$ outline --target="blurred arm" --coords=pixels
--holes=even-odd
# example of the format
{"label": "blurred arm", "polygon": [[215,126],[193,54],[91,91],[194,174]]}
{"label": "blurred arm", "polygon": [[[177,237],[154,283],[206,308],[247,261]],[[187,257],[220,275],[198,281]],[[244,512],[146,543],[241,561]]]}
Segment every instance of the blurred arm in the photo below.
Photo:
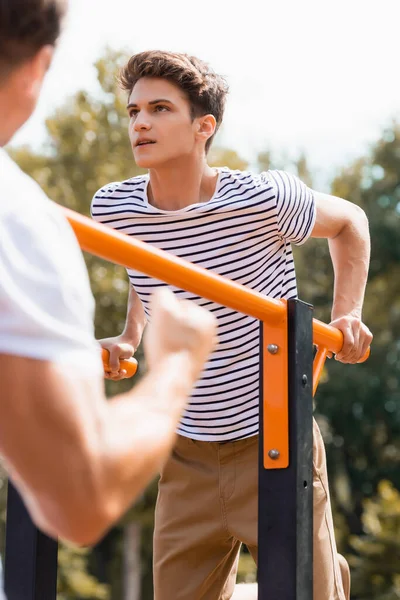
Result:
{"label": "blurred arm", "polygon": [[50,362],[0,354],[0,367],[2,374],[2,400],[0,424],[0,450],[8,465],[12,479],[20,490],[35,523],[50,535],[63,537],[79,544],[93,544],[125,511],[160,469],[175,441],[175,430],[193,386],[213,345],[215,336],[215,320],[210,313],[195,305],[177,302],[172,293],[158,294],[146,342],[149,372],[134,390],[107,402],[105,398],[102,379],[82,376],[76,368],[70,368]]}
{"label": "blurred arm", "polygon": [[0,423],[0,448],[16,486],[20,489],[32,517],[38,526],[50,535],[63,537],[79,544],[92,544],[124,512],[159,470],[173,443],[176,426],[192,384],[184,355],[178,356],[161,364],[147,375],[133,392],[116,398],[108,404],[105,399],[101,380],[80,377],[51,363],[12,356],[0,355],[0,367],[2,374],[2,407]]}

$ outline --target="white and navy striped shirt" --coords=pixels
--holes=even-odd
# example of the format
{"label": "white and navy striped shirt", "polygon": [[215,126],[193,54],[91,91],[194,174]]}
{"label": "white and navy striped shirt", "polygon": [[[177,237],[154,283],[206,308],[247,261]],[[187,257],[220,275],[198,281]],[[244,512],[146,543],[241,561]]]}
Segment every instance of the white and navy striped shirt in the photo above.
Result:
{"label": "white and navy striped shirt", "polygon": [[[311,233],[315,218],[313,192],[297,178],[281,171],[269,171],[256,175],[248,172],[232,171],[225,167],[220,169],[215,192],[211,200],[173,211],[160,210],[149,204],[147,197],[148,175],[135,177],[120,183],[112,183],[100,189],[92,201],[93,218],[118,230],[271,297],[288,299],[297,297],[296,279],[291,244],[302,244]],[[219,344],[209,360],[192,394],[190,403],[177,430],[180,435],[203,441],[229,441],[251,436],[258,432],[259,362],[259,322],[255,319],[180,289],[169,286],[180,298],[189,299],[213,312],[218,319]],[[155,288],[168,285],[132,269],[128,269],[129,278],[141,300],[148,318],[150,297]]]}

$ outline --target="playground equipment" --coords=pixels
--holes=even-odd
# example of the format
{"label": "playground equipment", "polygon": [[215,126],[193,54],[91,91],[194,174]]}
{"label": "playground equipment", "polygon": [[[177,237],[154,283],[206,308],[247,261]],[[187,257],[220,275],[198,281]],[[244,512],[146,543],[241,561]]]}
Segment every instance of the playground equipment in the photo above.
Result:
{"label": "playground equipment", "polygon": [[[259,319],[260,323],[260,356],[261,360],[259,462],[258,586],[259,600],[313,600],[312,501],[312,397],[316,390],[326,358],[341,350],[343,339],[341,332],[312,318],[312,306],[298,300],[275,300],[102,225],[72,211],[64,209],[83,250],[120,265],[136,269],[153,277]],[[5,584],[8,600],[56,600],[57,542],[44,535],[33,525],[16,490],[9,483],[6,544]],[[134,360],[121,363],[132,375],[136,370],[137,364]],[[107,351],[102,359],[107,370]],[[318,351],[313,360],[313,345]],[[368,351],[361,362],[368,358]]]}

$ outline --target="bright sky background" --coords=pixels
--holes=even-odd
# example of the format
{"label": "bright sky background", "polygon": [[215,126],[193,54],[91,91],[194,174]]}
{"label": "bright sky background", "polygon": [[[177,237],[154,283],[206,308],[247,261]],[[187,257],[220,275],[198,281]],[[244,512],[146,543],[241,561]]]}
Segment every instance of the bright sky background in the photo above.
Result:
{"label": "bright sky background", "polygon": [[14,144],[27,143],[37,146],[44,140],[44,119],[78,89],[97,90],[93,63],[107,47],[135,52],[156,48],[192,53],[209,62],[216,71],[226,76],[231,89],[224,124],[218,143],[232,147],[251,163],[259,150],[270,149],[278,155],[287,151],[291,157],[304,150],[317,177],[323,187],[338,168],[364,152],[393,118],[400,119],[400,0],[205,0],[70,0],[69,18],[56,58],[47,79],[39,106],[31,120],[14,138]]}

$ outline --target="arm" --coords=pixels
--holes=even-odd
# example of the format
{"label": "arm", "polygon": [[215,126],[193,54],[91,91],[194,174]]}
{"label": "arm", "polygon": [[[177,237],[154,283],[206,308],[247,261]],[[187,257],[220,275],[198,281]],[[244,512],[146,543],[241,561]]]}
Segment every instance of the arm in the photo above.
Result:
{"label": "arm", "polygon": [[142,303],[141,303],[140,299],[132,285],[130,285],[127,308],[127,313],[125,327],[120,337],[124,339],[126,342],[131,344],[136,350],[139,345],[142,338],[143,332],[147,322]]}
{"label": "arm", "polygon": [[0,364],[2,372],[2,412],[0,422],[0,450],[10,468],[11,476],[20,490],[36,524],[51,535],[63,537],[79,544],[93,544],[122,515],[159,469],[174,443],[176,427],[189,395],[212,346],[215,333],[215,323],[211,314],[192,304],[178,302],[171,293],[158,294],[153,311],[153,321],[146,340],[146,352],[150,357],[148,374],[133,391],[117,397],[111,403],[106,401],[101,380],[87,377],[54,363],[0,354]]}
{"label": "arm", "polygon": [[364,211],[356,205],[340,198],[320,193],[315,193],[316,213],[316,220],[311,236],[318,238],[327,238],[334,269],[335,278],[331,325],[341,330],[344,336],[344,344],[341,352],[335,357],[343,362],[355,363],[364,355],[372,340],[371,332],[362,322],[362,309],[368,273],[370,254],[370,241],[368,221]]}
{"label": "arm", "polygon": [[146,316],[141,301],[134,288],[130,285],[127,308],[126,323],[123,331],[119,336],[98,340],[101,346],[109,351],[110,355],[109,360],[109,364],[111,368],[111,373],[104,376],[115,381],[122,379],[126,376],[126,371],[120,370],[119,359],[129,359],[136,351],[141,341],[146,324]]}

